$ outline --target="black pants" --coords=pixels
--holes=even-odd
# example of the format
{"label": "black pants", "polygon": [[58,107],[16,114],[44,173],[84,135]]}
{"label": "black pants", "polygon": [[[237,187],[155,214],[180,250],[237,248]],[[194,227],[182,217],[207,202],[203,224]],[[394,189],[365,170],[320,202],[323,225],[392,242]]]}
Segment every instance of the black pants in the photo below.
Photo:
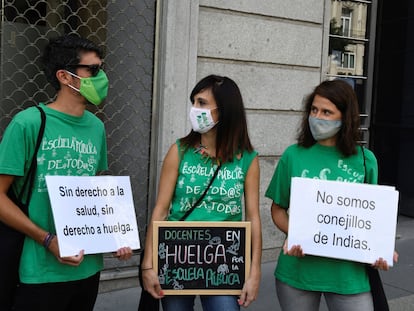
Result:
{"label": "black pants", "polygon": [[97,297],[100,274],[99,272],[94,275],[86,279],[74,281],[53,283],[35,284],[21,284],[17,290],[14,310],[19,311],[36,310],[49,311],[92,311]]}

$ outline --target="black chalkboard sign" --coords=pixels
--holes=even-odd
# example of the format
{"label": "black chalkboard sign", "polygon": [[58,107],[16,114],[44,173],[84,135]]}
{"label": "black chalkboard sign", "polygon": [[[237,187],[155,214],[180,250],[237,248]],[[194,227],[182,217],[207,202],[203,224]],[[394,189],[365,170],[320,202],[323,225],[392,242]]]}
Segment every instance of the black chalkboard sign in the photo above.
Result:
{"label": "black chalkboard sign", "polygon": [[157,271],[164,294],[169,295],[207,294],[239,295],[250,270],[251,242],[251,231],[250,222],[198,222],[176,221],[155,221],[153,231],[153,267]]}

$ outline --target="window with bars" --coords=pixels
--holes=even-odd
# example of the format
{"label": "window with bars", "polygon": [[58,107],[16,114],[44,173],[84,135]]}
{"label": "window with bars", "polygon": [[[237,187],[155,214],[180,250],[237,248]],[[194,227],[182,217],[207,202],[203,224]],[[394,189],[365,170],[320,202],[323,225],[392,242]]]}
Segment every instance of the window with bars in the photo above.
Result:
{"label": "window with bars", "polygon": [[[98,107],[89,107],[105,124],[107,134],[109,174],[130,176],[137,218],[141,237],[145,229],[148,209],[149,163],[152,98],[153,65],[156,0],[131,1],[127,0],[69,0],[65,1],[51,0],[1,0],[0,51],[0,137],[13,116],[22,109],[40,102],[51,102],[55,91],[47,82],[43,74],[40,59],[43,49],[49,38],[68,33],[76,33],[93,41],[104,50],[105,70],[109,78],[110,86],[107,99]],[[117,268],[118,262],[109,255],[105,262],[108,269]],[[127,262],[136,268],[136,261]]]}

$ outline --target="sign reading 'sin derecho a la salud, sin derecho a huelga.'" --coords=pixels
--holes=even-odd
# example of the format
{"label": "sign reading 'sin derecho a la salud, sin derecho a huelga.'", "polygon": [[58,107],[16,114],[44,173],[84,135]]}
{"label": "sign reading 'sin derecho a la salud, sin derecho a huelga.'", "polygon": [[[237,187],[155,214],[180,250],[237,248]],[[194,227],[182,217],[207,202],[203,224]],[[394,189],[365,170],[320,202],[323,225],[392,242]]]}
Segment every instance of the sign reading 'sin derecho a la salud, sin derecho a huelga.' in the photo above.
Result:
{"label": "sign reading 'sin derecho a la salud, sin derecho a huelga.'", "polygon": [[161,286],[165,295],[212,294],[228,294],[239,295],[250,270],[251,231],[250,222],[201,222],[159,221],[154,223],[153,260],[154,268],[158,273]]}
{"label": "sign reading 'sin derecho a la salud, sin derecho a huelga.'", "polygon": [[128,246],[132,249],[140,248],[138,229],[129,176],[47,176],[45,177],[52,209],[56,232],[59,242],[59,252],[62,257],[77,255],[82,249],[87,254],[113,252],[122,247]]}

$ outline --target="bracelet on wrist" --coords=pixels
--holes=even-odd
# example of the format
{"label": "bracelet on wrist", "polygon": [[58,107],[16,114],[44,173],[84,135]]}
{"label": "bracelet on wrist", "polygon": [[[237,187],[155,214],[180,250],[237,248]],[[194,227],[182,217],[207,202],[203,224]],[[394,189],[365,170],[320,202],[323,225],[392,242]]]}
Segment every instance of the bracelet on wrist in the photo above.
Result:
{"label": "bracelet on wrist", "polygon": [[43,241],[42,245],[47,249],[49,248],[51,242],[55,236],[53,233],[48,232],[46,236]]}
{"label": "bracelet on wrist", "polygon": [[146,270],[150,270],[154,268],[153,267],[149,267],[147,268],[141,268],[142,271]]}

